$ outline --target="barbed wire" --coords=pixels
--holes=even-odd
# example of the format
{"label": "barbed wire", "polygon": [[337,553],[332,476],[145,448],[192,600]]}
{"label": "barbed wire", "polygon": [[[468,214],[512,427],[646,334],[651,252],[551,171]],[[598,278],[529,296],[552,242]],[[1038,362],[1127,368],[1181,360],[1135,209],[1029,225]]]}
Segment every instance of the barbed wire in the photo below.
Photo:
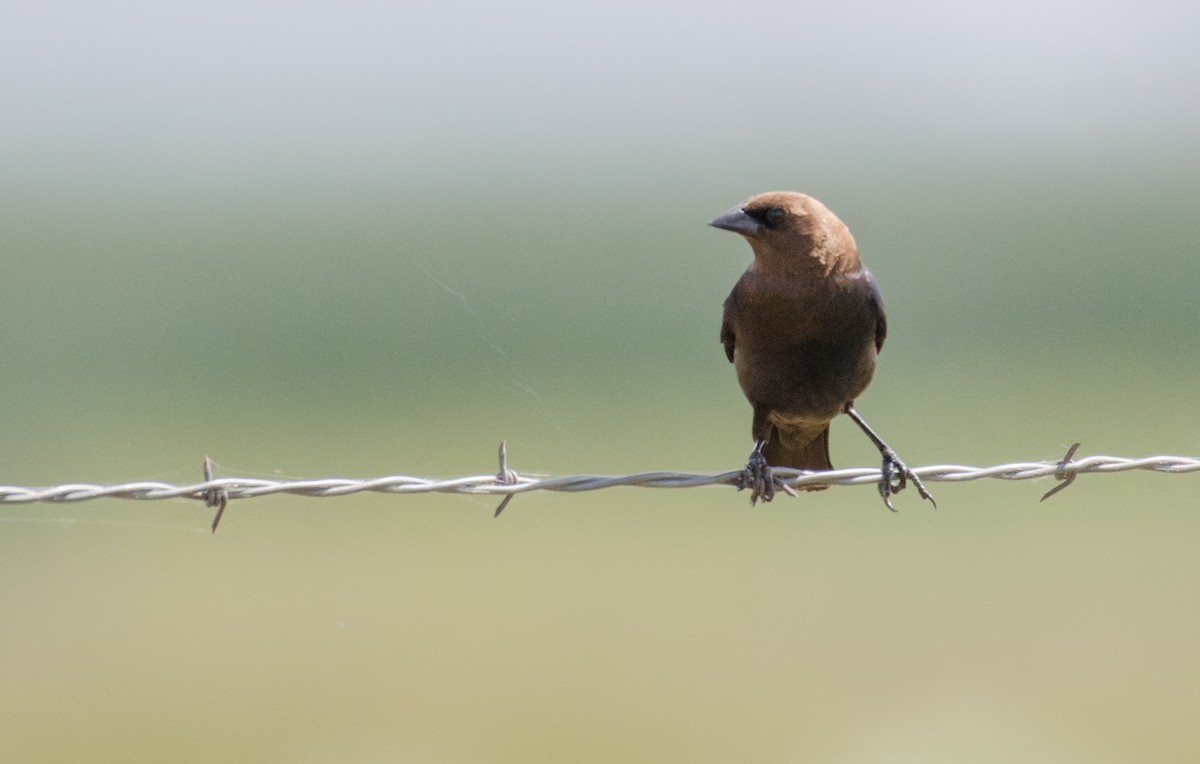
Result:
{"label": "barbed wire", "polygon": [[[553,476],[518,473],[508,467],[505,443],[499,445],[499,473],[438,479],[398,475],[364,479],[334,478],[280,480],[243,477],[212,477],[212,461],[206,458],[203,466],[204,480],[197,484],[178,485],[155,481],[139,481],[108,485],[72,483],[49,487],[0,486],[0,506],[35,503],[70,503],[100,499],[148,500],[195,499],[217,510],[212,525],[214,532],[229,501],[283,495],[323,498],[346,496],[359,493],[408,494],[441,493],[504,496],[494,514],[499,515],[516,494],[538,491],[577,492],[619,487],[666,488],[689,488],[718,485],[740,486],[741,470],[712,474],[660,471],[615,476],[593,475]],[[1161,473],[1186,473],[1200,471],[1200,457],[1154,456],[1139,458],[1104,456],[1075,457],[1077,442],[1060,461],[1019,462],[985,467],[954,465],[932,465],[910,469],[923,480],[933,482],[963,482],[984,479],[1027,480],[1053,476],[1061,482],[1043,495],[1042,500],[1069,486],[1078,475],[1139,470]],[[880,468],[851,468],[812,472],[779,467],[773,472],[780,485],[796,490],[815,485],[833,486],[878,485],[882,477]]]}

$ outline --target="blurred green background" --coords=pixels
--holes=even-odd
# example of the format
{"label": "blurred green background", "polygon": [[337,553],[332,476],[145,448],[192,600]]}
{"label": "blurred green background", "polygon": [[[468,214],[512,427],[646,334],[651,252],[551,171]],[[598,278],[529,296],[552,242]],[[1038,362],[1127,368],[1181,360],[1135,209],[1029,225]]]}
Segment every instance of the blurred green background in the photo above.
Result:
{"label": "blurred green background", "polygon": [[[1184,5],[1056,2],[970,4],[492,4],[56,3],[17,6],[0,29],[0,247],[0,483],[30,485],[151,479],[194,483],[207,453],[223,475],[305,477],[491,474],[502,437],[516,470],[557,474],[736,470],[749,452],[749,411],[716,339],[722,300],[748,261],[748,246],[704,223],[751,193],[780,188],[811,192],[848,222],[886,297],[892,334],[860,409],[912,465],[1057,459],[1077,439],[1086,455],[1200,454],[1196,395],[1200,171],[1199,10]],[[195,501],[0,507],[0,758],[5,761],[552,762],[1195,761],[1200,755],[1200,618],[1197,477],[1127,473],[1086,477],[1045,505],[1036,500],[1053,482],[934,484],[937,512],[907,492],[890,515],[870,488],[841,488],[752,508],[729,488],[522,495],[495,521],[493,500],[467,497],[274,498],[232,503],[215,538]],[[834,464],[876,466],[876,453],[848,421],[833,426]]]}

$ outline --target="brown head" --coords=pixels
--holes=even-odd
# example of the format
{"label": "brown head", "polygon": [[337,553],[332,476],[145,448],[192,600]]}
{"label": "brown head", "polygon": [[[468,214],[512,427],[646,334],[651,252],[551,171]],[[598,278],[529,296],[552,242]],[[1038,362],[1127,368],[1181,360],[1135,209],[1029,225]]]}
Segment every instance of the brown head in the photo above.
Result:
{"label": "brown head", "polygon": [[711,226],[739,233],[747,239],[753,249],[757,263],[787,272],[821,271],[826,275],[856,270],[860,265],[854,240],[847,226],[818,200],[803,194],[792,192],[769,192],[754,196],[710,222]]}

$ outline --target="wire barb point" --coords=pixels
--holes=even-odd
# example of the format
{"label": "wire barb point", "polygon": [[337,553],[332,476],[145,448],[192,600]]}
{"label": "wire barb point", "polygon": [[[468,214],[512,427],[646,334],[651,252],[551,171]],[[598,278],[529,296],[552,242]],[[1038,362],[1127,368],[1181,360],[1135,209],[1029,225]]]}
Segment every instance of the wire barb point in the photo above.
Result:
{"label": "wire barb point", "polygon": [[[215,533],[228,502],[228,494],[225,488],[208,488],[203,495],[206,507],[217,508],[211,526],[211,532]],[[203,465],[204,483],[210,483],[213,479],[213,463],[210,457],[206,456]]]}
{"label": "wire barb point", "polygon": [[[506,441],[501,440],[498,451],[499,463],[499,470],[497,475],[496,482],[501,485],[516,485],[519,481],[519,476],[515,471],[508,468],[507,464]],[[514,497],[515,493],[509,493],[502,500],[495,510],[493,517],[498,517]]]}
{"label": "wire barb point", "polygon": [[1042,502],[1071,485],[1079,473],[1069,467],[1081,443],[1076,441],[1067,451],[1063,459],[1058,462],[1054,477],[1060,482],[1044,494],[1038,502]]}

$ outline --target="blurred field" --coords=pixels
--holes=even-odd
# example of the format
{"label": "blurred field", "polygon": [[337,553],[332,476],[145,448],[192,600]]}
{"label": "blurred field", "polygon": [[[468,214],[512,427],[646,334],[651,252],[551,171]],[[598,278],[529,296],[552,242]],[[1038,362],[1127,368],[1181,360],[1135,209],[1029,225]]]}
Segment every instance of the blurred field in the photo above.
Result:
{"label": "blurred field", "polygon": [[[518,471],[556,473],[735,469],[746,460],[750,414],[717,341],[721,302],[749,257],[745,244],[704,224],[743,196],[780,186],[812,192],[847,221],[883,290],[892,329],[878,375],[859,408],[912,465],[1057,459],[1077,439],[1086,455],[1200,454],[1195,398],[1199,156],[1181,144],[1099,143],[1056,152],[967,130],[953,147],[931,141],[894,154],[824,133],[760,154],[662,134],[664,116],[637,101],[625,116],[646,129],[625,153],[587,134],[577,155],[556,146],[530,155],[512,116],[514,152],[478,157],[491,132],[444,172],[410,157],[337,168],[337,152],[277,165],[121,175],[100,159],[74,176],[25,169],[0,182],[0,357],[4,358],[0,482],[21,485],[140,480],[198,481],[206,453],[224,475],[355,476],[490,473],[502,438]],[[208,510],[194,503],[97,502],[0,508],[1,759],[6,761],[709,762],[1194,761],[1200,752],[1193,716],[1200,697],[1196,476],[1128,474],[1084,477],[1045,505],[1036,502],[1051,482],[936,484],[937,512],[905,493],[890,515],[870,488],[843,488],[755,507],[729,489],[520,495],[498,521],[491,500],[462,497],[279,498],[232,504],[214,538]],[[847,421],[834,423],[834,464],[875,465],[873,450]],[[466,117],[432,153],[470,138]],[[715,113],[697,131],[726,129]]]}

